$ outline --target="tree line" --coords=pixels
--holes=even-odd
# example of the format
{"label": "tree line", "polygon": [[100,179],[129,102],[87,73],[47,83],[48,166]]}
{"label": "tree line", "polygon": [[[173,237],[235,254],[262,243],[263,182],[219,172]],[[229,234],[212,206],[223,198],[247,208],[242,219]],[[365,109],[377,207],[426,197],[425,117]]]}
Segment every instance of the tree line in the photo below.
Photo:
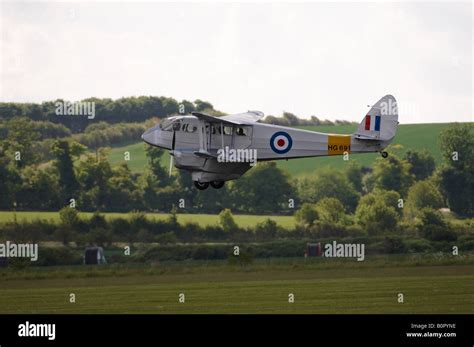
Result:
{"label": "tree line", "polygon": [[[59,137],[66,136],[69,132],[78,133],[84,132],[91,123],[104,122],[111,124],[118,123],[141,123],[154,118],[164,118],[174,114],[188,114],[195,111],[209,113],[216,116],[225,115],[220,111],[216,110],[210,102],[198,99],[192,102],[187,100],[178,101],[173,98],[153,96],[140,96],[138,97],[125,97],[114,100],[109,98],[89,98],[78,101],[82,103],[94,103],[95,110],[93,119],[83,116],[58,114],[56,105],[73,104],[73,102],[61,99],[39,103],[20,103],[4,102],[0,103],[0,121],[10,120],[16,117],[24,117],[37,122],[35,128],[43,134],[46,130],[50,133],[56,132]],[[288,126],[321,125],[339,125],[356,124],[342,120],[331,121],[326,119],[322,120],[313,115],[308,119],[303,119],[289,112],[283,112],[281,118],[269,115],[263,121],[270,124]],[[0,122],[0,134],[4,133],[8,127]],[[39,129],[46,126],[50,129]],[[47,121],[53,123],[48,125]]]}
{"label": "tree line", "polygon": [[7,120],[17,117],[26,117],[31,120],[36,121],[50,121],[50,122],[63,125],[74,133],[83,132],[90,124],[95,122],[120,123],[122,122],[129,123],[143,122],[154,117],[158,118],[162,118],[179,113],[189,113],[195,111],[205,111],[214,112],[213,105],[207,101],[203,101],[198,99],[193,102],[186,100],[179,102],[173,98],[152,96],[140,96],[138,97],[125,97],[115,100],[108,98],[87,98],[79,102],[95,103],[95,119],[89,119],[83,116],[71,115],[57,114],[57,104],[72,103],[65,100],[59,99],[52,101],[47,101],[39,104],[35,103],[18,103],[6,102],[0,103],[0,119]]}

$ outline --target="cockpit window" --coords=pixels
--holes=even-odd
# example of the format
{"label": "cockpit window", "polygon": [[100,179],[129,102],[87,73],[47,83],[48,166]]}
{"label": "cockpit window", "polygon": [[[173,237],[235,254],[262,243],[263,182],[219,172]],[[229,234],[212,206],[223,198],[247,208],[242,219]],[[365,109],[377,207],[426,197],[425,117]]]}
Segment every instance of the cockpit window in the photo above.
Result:
{"label": "cockpit window", "polygon": [[166,131],[172,131],[173,129],[173,119],[172,119],[166,118],[168,119],[165,119],[160,122],[160,126],[161,130]]}
{"label": "cockpit window", "polygon": [[173,130],[175,131],[179,131],[181,128],[181,123],[180,121],[177,121],[173,122]]}
{"label": "cockpit window", "polygon": [[189,133],[193,133],[197,131],[197,126],[193,124],[187,123],[183,125],[183,131]]}

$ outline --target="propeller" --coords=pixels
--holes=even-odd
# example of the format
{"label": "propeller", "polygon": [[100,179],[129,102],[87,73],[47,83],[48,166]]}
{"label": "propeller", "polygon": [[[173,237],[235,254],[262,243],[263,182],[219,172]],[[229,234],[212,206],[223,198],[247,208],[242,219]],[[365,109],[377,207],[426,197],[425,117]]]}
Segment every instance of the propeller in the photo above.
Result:
{"label": "propeller", "polygon": [[172,173],[172,171],[174,163],[174,152],[176,139],[175,130],[173,130],[172,145],[172,149],[170,152],[170,158],[169,173],[169,177],[171,177]]}

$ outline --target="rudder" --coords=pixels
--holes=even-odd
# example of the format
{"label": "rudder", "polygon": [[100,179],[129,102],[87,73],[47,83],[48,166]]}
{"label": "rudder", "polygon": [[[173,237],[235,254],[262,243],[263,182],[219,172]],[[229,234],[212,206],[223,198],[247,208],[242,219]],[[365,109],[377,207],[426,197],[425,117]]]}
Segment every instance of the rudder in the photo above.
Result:
{"label": "rudder", "polygon": [[373,105],[360,124],[354,136],[360,139],[387,141],[391,141],[396,133],[398,122],[398,108],[396,99],[391,95],[386,95]]}

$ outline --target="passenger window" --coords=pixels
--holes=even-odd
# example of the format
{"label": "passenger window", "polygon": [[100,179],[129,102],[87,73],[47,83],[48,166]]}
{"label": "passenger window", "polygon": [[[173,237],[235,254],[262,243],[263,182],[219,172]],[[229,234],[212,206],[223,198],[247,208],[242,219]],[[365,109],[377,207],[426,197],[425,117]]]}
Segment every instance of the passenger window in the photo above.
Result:
{"label": "passenger window", "polygon": [[239,128],[236,129],[236,134],[239,136],[247,136],[247,129],[239,127]]}
{"label": "passenger window", "polygon": [[218,125],[212,125],[212,134],[216,134],[221,135],[221,126],[220,124]]}
{"label": "passenger window", "polygon": [[232,130],[234,129],[230,126],[225,126],[224,129],[224,134],[227,135],[232,135]]}

